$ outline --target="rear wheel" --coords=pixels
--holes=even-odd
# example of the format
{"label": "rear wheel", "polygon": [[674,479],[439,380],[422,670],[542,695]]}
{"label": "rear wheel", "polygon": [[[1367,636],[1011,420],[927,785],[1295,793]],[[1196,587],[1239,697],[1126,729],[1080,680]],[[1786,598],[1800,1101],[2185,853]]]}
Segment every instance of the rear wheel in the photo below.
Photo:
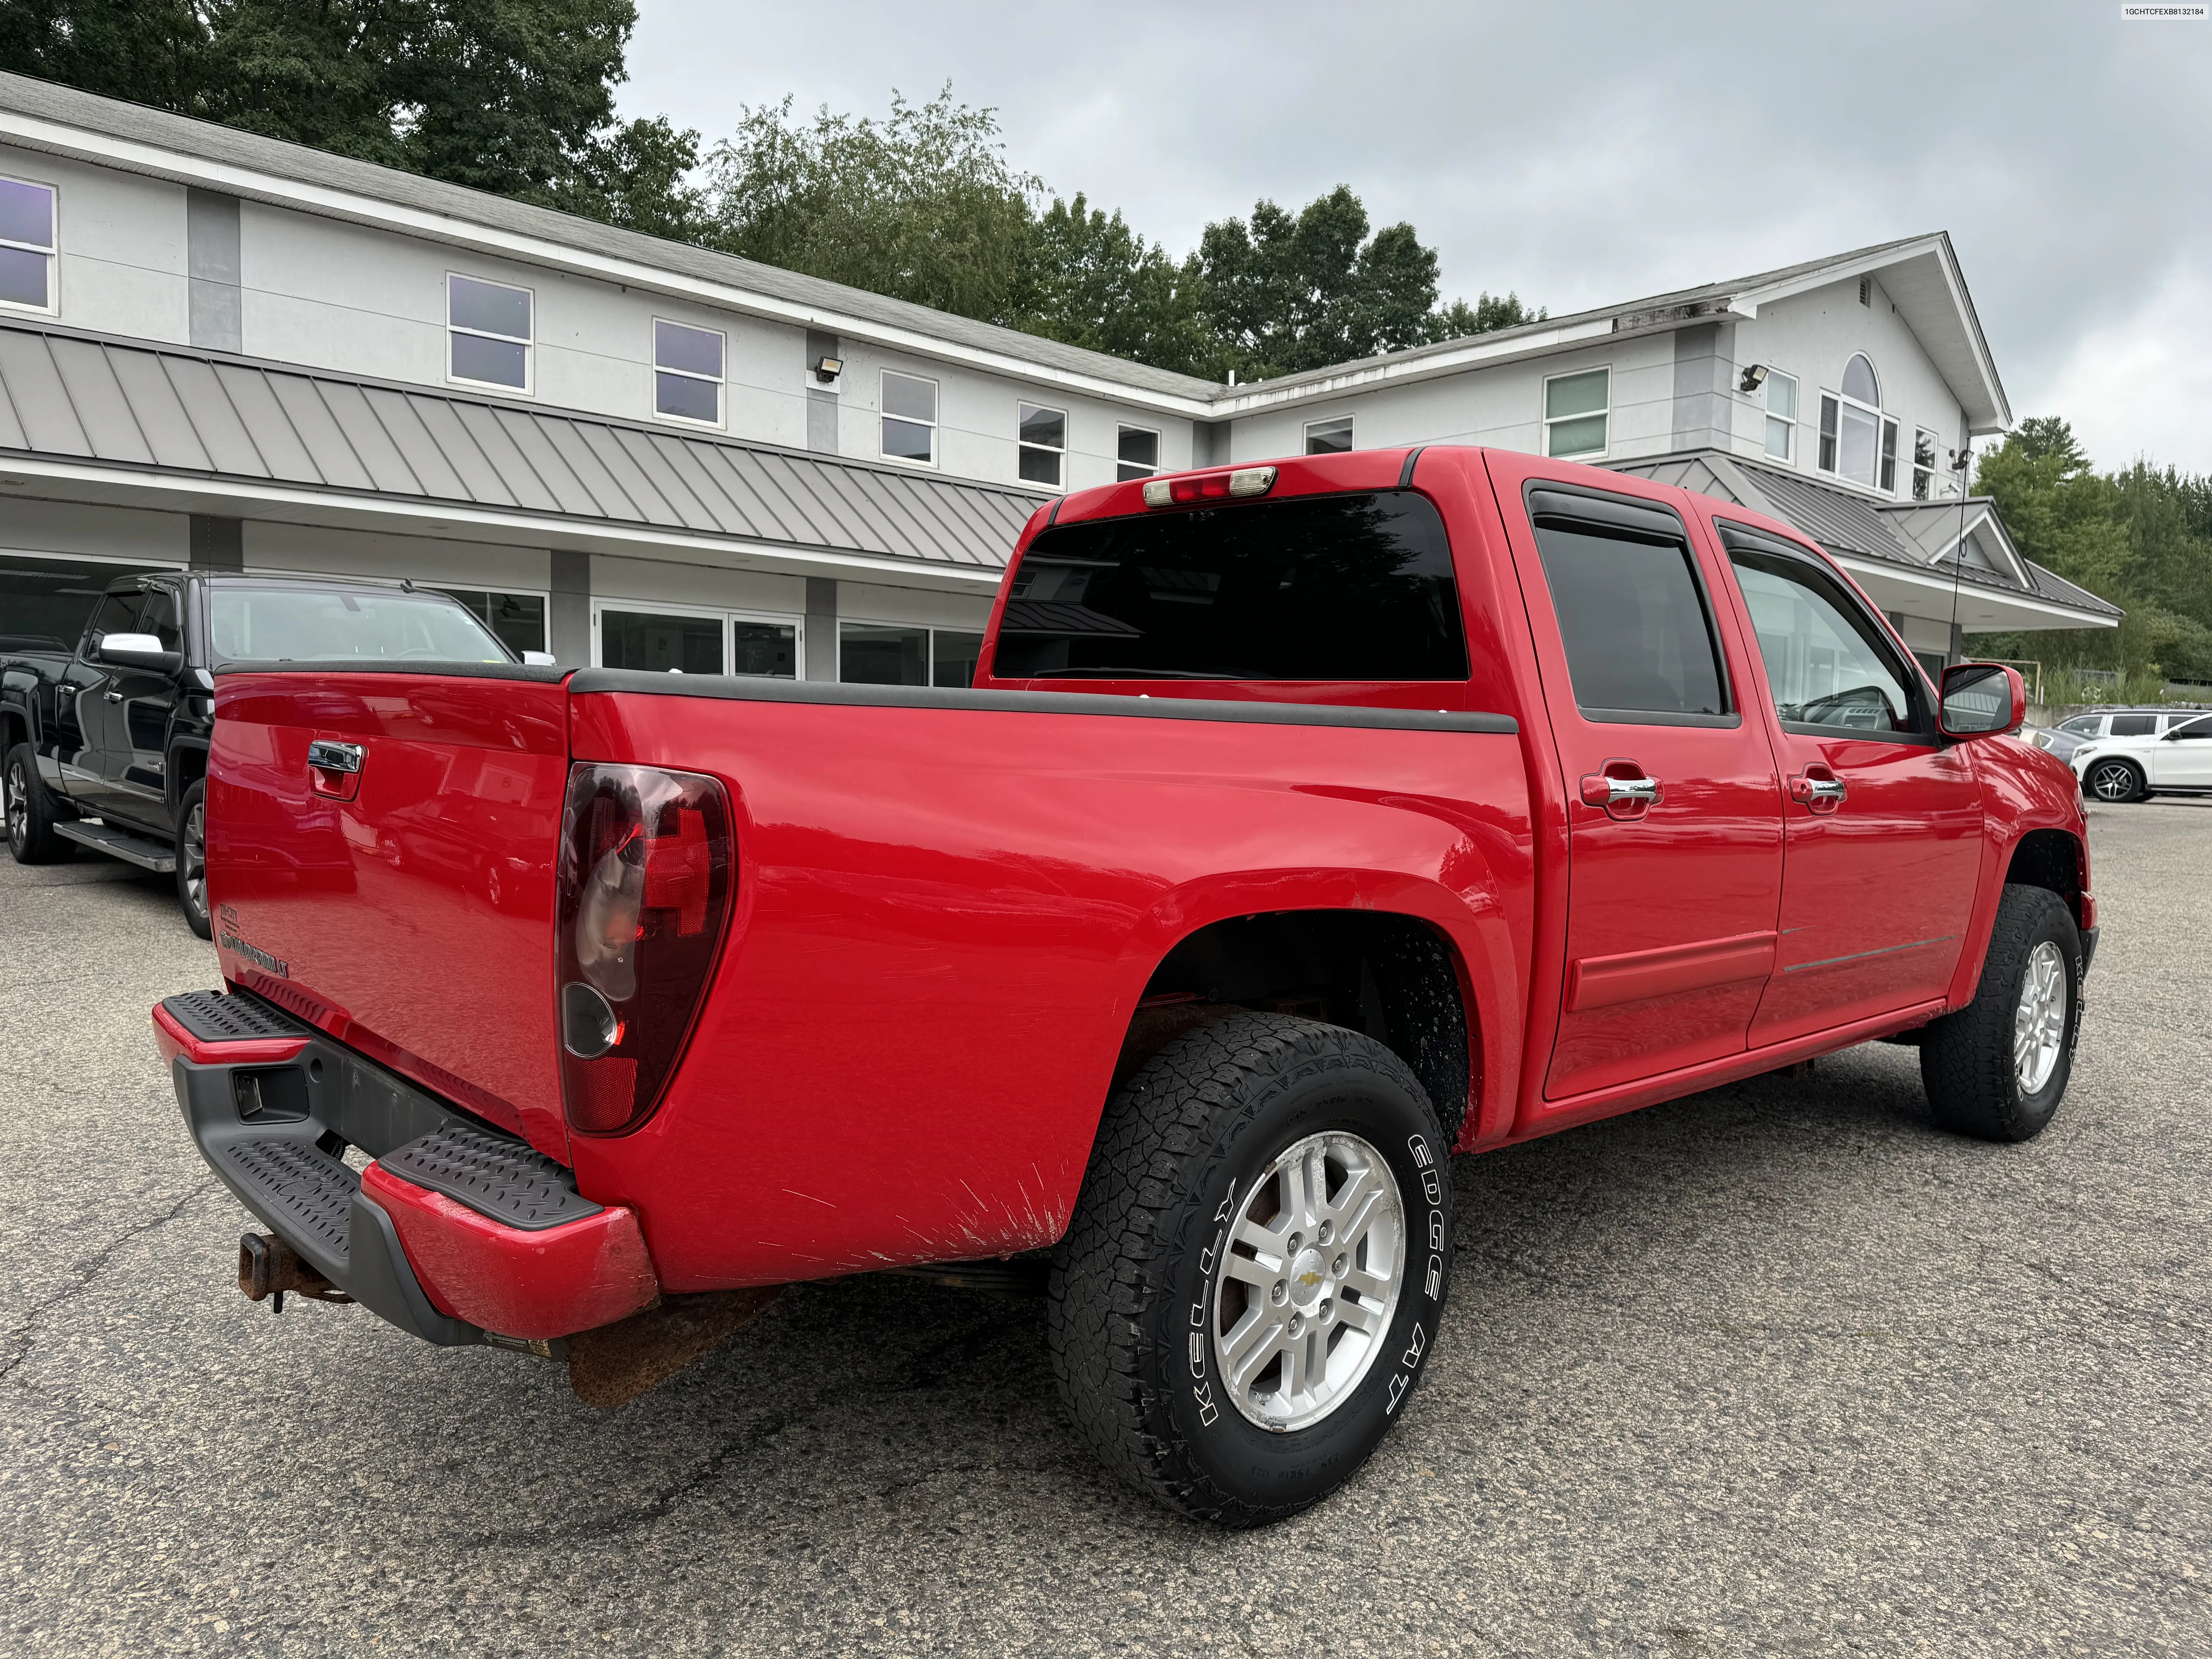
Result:
{"label": "rear wheel", "polygon": [[1937,1122],[1954,1131],[1992,1141],[2021,1141],[2039,1133],[2053,1118],[2068,1086],[2079,1027],[2084,969],[2079,931],[2064,901],[2045,889],[2008,884],[2001,900],[1975,1002],[1928,1025],[1920,1048],[1923,1082]]}
{"label": "rear wheel", "polygon": [[27,743],[19,743],[7,751],[3,768],[0,768],[0,794],[4,794],[6,836],[11,856],[20,864],[33,865],[66,861],[73,858],[76,844],[54,833],[58,815],[37,770],[34,751]]}
{"label": "rear wheel", "polygon": [[1357,1472],[1400,1413],[1436,1336],[1449,1275],[1450,1198],[1442,1129],[1421,1085],[1391,1051],[1358,1032],[1287,1016],[1242,1013],[1186,1034],[1146,1062],[1107,1109],[1070,1230],[1054,1255],[1049,1324],[1055,1371],[1074,1426],[1109,1465],[1136,1486],[1186,1515],[1237,1528],[1264,1524],[1310,1506]]}
{"label": "rear wheel", "polygon": [[175,871],[180,908],[191,930],[203,939],[213,937],[208,898],[205,823],[205,783],[203,780],[190,786],[181,799],[175,854]]}
{"label": "rear wheel", "polygon": [[2092,762],[2084,778],[2084,791],[2102,802],[2118,805],[2146,798],[2145,780],[2142,769],[2131,762],[2115,758]]}

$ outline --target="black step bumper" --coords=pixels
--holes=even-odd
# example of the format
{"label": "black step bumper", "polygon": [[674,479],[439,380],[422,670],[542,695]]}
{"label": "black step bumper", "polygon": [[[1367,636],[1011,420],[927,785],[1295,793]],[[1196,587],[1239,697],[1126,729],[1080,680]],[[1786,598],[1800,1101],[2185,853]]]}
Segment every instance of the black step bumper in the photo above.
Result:
{"label": "black step bumper", "polygon": [[343,1153],[353,1147],[507,1227],[544,1228],[600,1210],[577,1195],[561,1166],[251,994],[205,992],[167,999],[155,1014],[185,1122],[204,1160],[251,1212],[339,1289],[403,1330],[443,1346],[486,1342],[482,1328],[441,1312],[426,1293],[407,1257],[391,1215],[367,1192]]}

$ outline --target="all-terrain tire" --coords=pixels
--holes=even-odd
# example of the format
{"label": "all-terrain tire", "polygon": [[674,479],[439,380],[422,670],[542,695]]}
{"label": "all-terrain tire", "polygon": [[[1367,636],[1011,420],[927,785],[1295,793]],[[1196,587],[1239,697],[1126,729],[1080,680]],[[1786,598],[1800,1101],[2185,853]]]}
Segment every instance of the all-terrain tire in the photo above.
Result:
{"label": "all-terrain tire", "polygon": [[[1185,1033],[1134,1072],[1106,1109],[1070,1228],[1053,1255],[1048,1320],[1051,1351],[1061,1395],[1076,1429],[1109,1465],[1140,1490],[1190,1517],[1238,1528],[1268,1523],[1310,1506],[1354,1474],[1402,1410],[1436,1338],[1449,1283],[1452,1236],[1446,1141],[1435,1109],[1409,1068],[1379,1042],[1346,1029],[1288,1016],[1243,1012]],[[1394,1308],[1368,1316],[1382,1330],[1316,1421],[1273,1429],[1253,1419],[1230,1391],[1212,1326],[1232,1295],[1255,1310],[1268,1295],[1230,1273],[1231,1229],[1277,1188],[1260,1180],[1283,1154],[1315,1139],[1370,1151],[1395,1184],[1403,1259]],[[1349,1327],[1323,1327],[1322,1344],[1352,1340]],[[1315,1296],[1314,1279],[1301,1277],[1291,1295]],[[1383,1259],[1373,1246],[1359,1246],[1363,1262]]]}
{"label": "all-terrain tire", "polygon": [[60,816],[38,772],[34,752],[28,743],[19,743],[9,750],[0,765],[0,797],[4,797],[6,834],[11,856],[20,864],[31,865],[64,862],[74,857],[76,844],[57,834],[53,826]]}
{"label": "all-terrain tire", "polygon": [[212,939],[211,912],[208,894],[205,845],[205,781],[201,779],[189,787],[181,798],[176,821],[175,872],[179,907],[191,931],[202,939]]}
{"label": "all-terrain tire", "polygon": [[[2002,892],[1975,1000],[1967,1007],[1927,1025],[1919,1049],[1923,1084],[1937,1123],[1957,1133],[1993,1141],[2021,1142],[2040,1133],[2051,1120],[2065,1094],[2080,1028],[2085,969],[2079,930],[2063,899],[2045,889],[2008,883]],[[2023,999],[2039,946],[2051,945],[2063,971],[2063,1025],[2048,1077],[2031,1091],[2024,1085],[2018,1052]]]}

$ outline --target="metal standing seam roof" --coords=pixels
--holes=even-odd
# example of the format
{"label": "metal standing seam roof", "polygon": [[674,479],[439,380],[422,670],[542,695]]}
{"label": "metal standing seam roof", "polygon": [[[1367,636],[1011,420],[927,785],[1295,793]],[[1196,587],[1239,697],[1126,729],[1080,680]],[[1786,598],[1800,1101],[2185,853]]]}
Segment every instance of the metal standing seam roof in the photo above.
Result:
{"label": "metal standing seam roof", "polygon": [[[1831,554],[1867,558],[1926,574],[1935,568],[1934,562],[1898,521],[1901,511],[1925,514],[1928,503],[1884,505],[1851,491],[1749,459],[1712,450],[1617,463],[1611,469],[1702,494],[1790,523]],[[2023,558],[2034,585],[2028,586],[2004,574],[1968,564],[1959,569],[1959,579],[1971,586],[2036,598],[2104,616],[2119,617],[2124,611]],[[1996,516],[1994,504],[1984,497],[1969,500],[1968,529]],[[1952,566],[1946,562],[1941,573],[1948,578]],[[1955,501],[1944,509],[1956,512]]]}
{"label": "metal standing seam roof", "polygon": [[332,494],[403,497],[580,522],[597,521],[1000,571],[1042,495],[601,416],[269,364],[186,348],[148,345],[57,328],[0,325],[0,450]]}

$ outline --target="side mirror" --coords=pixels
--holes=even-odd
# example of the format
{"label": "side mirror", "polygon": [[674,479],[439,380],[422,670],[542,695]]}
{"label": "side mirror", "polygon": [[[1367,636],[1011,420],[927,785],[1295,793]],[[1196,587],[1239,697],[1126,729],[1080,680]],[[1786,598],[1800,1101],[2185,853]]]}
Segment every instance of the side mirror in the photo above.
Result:
{"label": "side mirror", "polygon": [[556,657],[550,653],[540,651],[525,650],[520,654],[524,665],[545,666],[557,666]]}
{"label": "side mirror", "polygon": [[173,676],[184,667],[183,653],[165,649],[156,635],[118,632],[104,635],[93,654],[102,664],[151,673]]}
{"label": "side mirror", "polygon": [[2017,670],[1995,664],[1960,664],[1945,669],[1941,684],[1939,728],[1945,737],[1962,738],[2013,731],[2025,721],[2027,706],[2024,681]]}

